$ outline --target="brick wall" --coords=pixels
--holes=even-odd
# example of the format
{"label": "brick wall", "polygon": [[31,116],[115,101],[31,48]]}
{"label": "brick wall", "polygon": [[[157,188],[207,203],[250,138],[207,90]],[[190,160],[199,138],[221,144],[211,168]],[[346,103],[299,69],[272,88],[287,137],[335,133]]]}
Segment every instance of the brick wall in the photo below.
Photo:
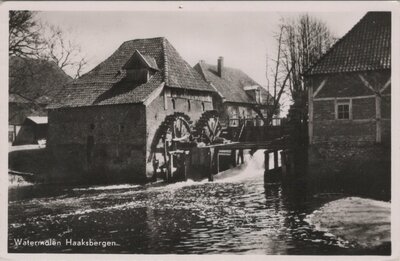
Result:
{"label": "brick wall", "polygon": [[314,120],[315,122],[314,129],[318,129],[318,121],[330,121],[335,120],[335,107],[334,109],[335,104],[333,100],[328,100],[330,101],[314,101]]}
{"label": "brick wall", "polygon": [[376,129],[375,121],[358,121],[338,120],[336,121],[321,121],[315,122],[314,128],[313,143],[326,142],[335,142],[364,141],[375,142],[375,133]]}
{"label": "brick wall", "polygon": [[353,118],[354,120],[361,119],[375,119],[376,115],[375,99],[373,96],[373,98],[353,99],[352,102],[352,112]]}
{"label": "brick wall", "polygon": [[[49,135],[47,145],[50,150],[53,154],[60,168],[58,171],[63,172],[90,172],[97,176],[106,176],[116,180],[120,178],[126,180],[136,180],[144,178],[145,163],[145,154],[146,116],[143,105],[130,105],[97,106],[67,109],[49,110]],[[88,145],[90,139],[92,139],[94,145]]]}
{"label": "brick wall", "polygon": [[318,188],[319,191],[332,192],[336,192],[340,191],[347,193],[376,198],[382,200],[390,200],[391,168],[391,159],[390,146],[386,146],[382,144],[377,144],[366,142],[327,142],[310,145],[308,149],[308,168],[307,173],[309,182],[312,183],[309,188]]}
{"label": "brick wall", "polygon": [[391,142],[391,120],[389,119],[382,119],[382,142],[388,144],[392,143]]}
{"label": "brick wall", "polygon": [[383,119],[390,119],[391,117],[391,96],[382,96],[381,109],[381,115]]}
{"label": "brick wall", "polygon": [[375,115],[375,98],[370,99],[352,99],[352,119],[348,120],[342,120],[336,119],[335,112],[335,103],[333,100],[323,101],[314,101],[314,108],[313,137],[313,142],[330,141],[375,141],[376,130]]}
{"label": "brick wall", "polygon": [[[358,73],[340,73],[342,74],[320,75],[307,78],[306,83],[308,86],[312,86],[314,93],[325,79],[325,84],[313,99],[313,118],[312,143],[335,141],[365,141],[374,142],[376,139],[376,116],[375,93],[365,86]],[[371,84],[378,89],[383,87],[390,77],[390,71],[383,71],[381,72],[375,72],[363,73],[362,76]],[[347,120],[342,120],[336,119],[336,102],[349,102],[351,118]],[[382,96],[382,118],[390,119],[390,96]],[[382,139],[387,141],[390,134],[390,121],[382,124]]]}

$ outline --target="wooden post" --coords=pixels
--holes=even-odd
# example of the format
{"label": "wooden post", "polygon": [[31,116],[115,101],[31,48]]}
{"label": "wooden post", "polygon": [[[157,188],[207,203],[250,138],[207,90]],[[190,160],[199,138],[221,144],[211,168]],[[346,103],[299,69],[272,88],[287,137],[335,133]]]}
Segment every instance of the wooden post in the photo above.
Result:
{"label": "wooden post", "polygon": [[282,175],[284,178],[287,174],[286,157],[286,153],[284,149],[282,152],[281,150],[281,165]]}
{"label": "wooden post", "polygon": [[167,156],[169,157],[169,161],[167,173],[166,177],[167,181],[167,182],[171,181],[172,177],[173,167],[173,156],[174,155],[170,154]]}
{"label": "wooden post", "polygon": [[183,160],[183,180],[186,181],[187,181],[187,177],[189,170],[191,160],[190,159],[190,155],[189,151],[185,151],[183,154],[184,159]]}
{"label": "wooden post", "polygon": [[209,148],[208,153],[209,164],[208,169],[208,181],[213,181],[213,166],[214,152],[214,148]]}
{"label": "wooden post", "polygon": [[237,150],[233,149],[231,151],[231,161],[232,167],[236,167],[237,166],[236,155],[236,151]]}
{"label": "wooden post", "polygon": [[243,164],[244,162],[244,160],[243,149],[239,149],[238,161],[238,163],[240,159],[240,164]]}
{"label": "wooden post", "polygon": [[266,174],[269,170],[269,151],[267,150],[265,151],[264,152],[264,158],[265,172]]}
{"label": "wooden post", "polygon": [[213,169],[213,174],[218,174],[219,170],[219,149],[215,148],[214,151]]}
{"label": "wooden post", "polygon": [[273,153],[274,157],[274,167],[276,170],[279,166],[278,165],[278,152],[276,149]]}

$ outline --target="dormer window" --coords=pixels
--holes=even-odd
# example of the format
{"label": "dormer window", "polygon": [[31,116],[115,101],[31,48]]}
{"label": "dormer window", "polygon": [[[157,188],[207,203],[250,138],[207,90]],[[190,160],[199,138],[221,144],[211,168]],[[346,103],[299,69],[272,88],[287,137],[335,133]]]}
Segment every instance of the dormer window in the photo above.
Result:
{"label": "dormer window", "polygon": [[142,55],[137,49],[122,68],[126,73],[126,80],[137,83],[146,83],[155,72],[159,70],[156,62],[154,58],[150,56],[146,55]]}
{"label": "dormer window", "polygon": [[261,98],[259,86],[255,85],[251,86],[245,86],[244,89],[247,94],[251,97],[251,99],[257,103],[261,103]]}

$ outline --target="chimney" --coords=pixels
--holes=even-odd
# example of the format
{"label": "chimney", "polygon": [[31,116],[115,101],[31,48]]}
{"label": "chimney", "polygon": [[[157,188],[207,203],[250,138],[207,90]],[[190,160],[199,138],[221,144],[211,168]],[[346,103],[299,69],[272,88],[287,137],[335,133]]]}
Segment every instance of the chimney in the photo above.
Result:
{"label": "chimney", "polygon": [[218,59],[218,76],[222,78],[223,74],[223,67],[224,59],[221,55]]}

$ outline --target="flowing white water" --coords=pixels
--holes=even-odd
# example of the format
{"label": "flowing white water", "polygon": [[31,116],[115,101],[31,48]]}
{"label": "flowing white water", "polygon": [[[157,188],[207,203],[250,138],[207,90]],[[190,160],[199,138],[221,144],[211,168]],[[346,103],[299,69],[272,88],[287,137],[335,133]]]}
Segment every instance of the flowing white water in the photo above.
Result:
{"label": "flowing white water", "polygon": [[[263,177],[265,169],[264,158],[264,150],[257,150],[253,155],[245,154],[244,157],[245,163],[242,165],[232,169],[229,169],[221,173],[216,176],[216,182],[233,182],[231,183],[240,182],[246,180],[258,179]],[[273,163],[273,159],[271,156],[269,159],[269,164],[271,167]]]}
{"label": "flowing white water", "polygon": [[140,187],[140,185],[124,184],[119,184],[121,185],[116,185],[100,186],[96,186],[81,188],[74,188],[73,191],[80,191],[97,190],[113,190],[124,189],[135,188]]}

